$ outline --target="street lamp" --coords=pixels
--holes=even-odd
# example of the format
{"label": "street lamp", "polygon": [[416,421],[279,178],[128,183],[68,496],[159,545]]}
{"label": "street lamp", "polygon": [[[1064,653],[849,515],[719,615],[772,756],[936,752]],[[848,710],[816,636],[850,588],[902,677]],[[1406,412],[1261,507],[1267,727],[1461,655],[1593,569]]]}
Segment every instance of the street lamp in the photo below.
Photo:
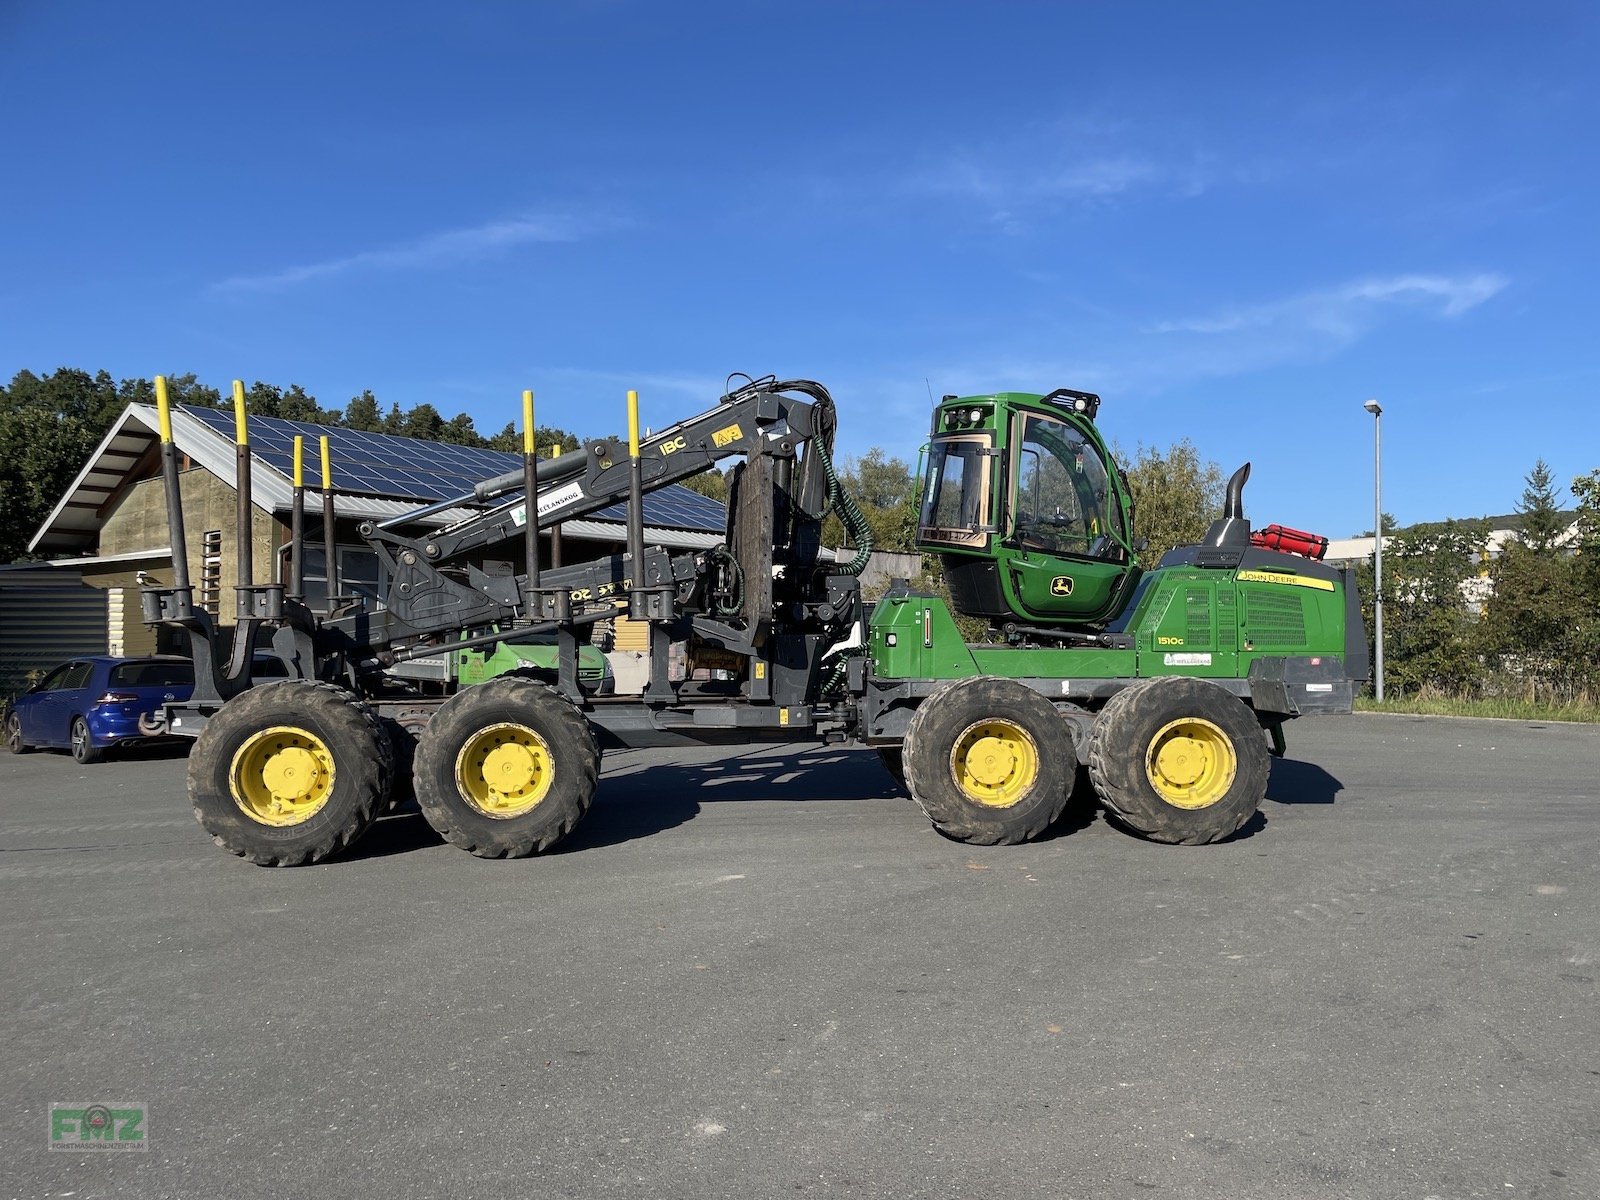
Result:
{"label": "street lamp", "polygon": [[1383,646],[1382,556],[1381,461],[1381,424],[1382,406],[1374,399],[1367,399],[1362,407],[1374,416],[1374,587],[1375,643],[1374,683],[1376,701],[1380,703],[1384,700]]}

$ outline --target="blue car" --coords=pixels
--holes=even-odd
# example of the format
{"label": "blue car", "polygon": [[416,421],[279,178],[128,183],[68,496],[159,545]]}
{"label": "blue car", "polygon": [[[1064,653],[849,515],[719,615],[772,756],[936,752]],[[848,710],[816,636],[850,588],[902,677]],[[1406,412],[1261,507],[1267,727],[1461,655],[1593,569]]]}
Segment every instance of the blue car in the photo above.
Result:
{"label": "blue car", "polygon": [[101,656],[78,658],[57,667],[13,703],[5,719],[6,744],[16,754],[38,747],[68,748],[77,762],[87,764],[101,760],[109,748],[146,741],[153,737],[148,722],[167,702],[188,700],[193,687],[193,665],[189,660],[173,656],[126,658]]}

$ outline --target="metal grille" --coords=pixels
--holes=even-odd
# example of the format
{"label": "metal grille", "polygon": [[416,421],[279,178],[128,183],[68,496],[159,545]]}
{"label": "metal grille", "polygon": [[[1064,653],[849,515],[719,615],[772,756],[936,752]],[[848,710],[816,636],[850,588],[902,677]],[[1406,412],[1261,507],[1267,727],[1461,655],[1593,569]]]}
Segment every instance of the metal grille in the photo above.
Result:
{"label": "metal grille", "polygon": [[1247,590],[1245,594],[1245,627],[1247,634],[1259,645],[1266,644],[1296,646],[1303,645],[1306,640],[1305,617],[1301,597],[1291,588],[1262,588]]}
{"label": "metal grille", "polygon": [[1186,590],[1186,644],[1190,646],[1207,646],[1212,645],[1211,590],[1204,587],[1193,587]]}

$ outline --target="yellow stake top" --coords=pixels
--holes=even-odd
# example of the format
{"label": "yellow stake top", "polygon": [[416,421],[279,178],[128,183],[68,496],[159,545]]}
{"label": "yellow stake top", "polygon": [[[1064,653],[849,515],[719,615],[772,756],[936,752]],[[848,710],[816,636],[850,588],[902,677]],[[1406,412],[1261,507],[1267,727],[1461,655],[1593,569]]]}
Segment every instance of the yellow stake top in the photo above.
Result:
{"label": "yellow stake top", "polygon": [[638,392],[634,390],[628,390],[627,395],[629,438],[629,448],[630,458],[639,458]]}
{"label": "yellow stake top", "polygon": [[157,375],[154,381],[158,413],[159,434],[162,444],[170,444],[173,440],[169,400],[165,376]]}
{"label": "yellow stake top", "polygon": [[232,384],[235,420],[236,424],[236,445],[248,445],[245,389],[242,380],[234,380]]}
{"label": "yellow stake top", "polygon": [[330,491],[332,487],[331,459],[329,438],[324,434],[320,439],[321,466],[322,476],[322,486],[324,491]]}
{"label": "yellow stake top", "polygon": [[536,449],[534,438],[534,399],[532,390],[524,390],[522,394],[523,410],[523,445],[525,454],[536,454]]}
{"label": "yellow stake top", "polygon": [[303,487],[304,473],[303,475],[304,441],[303,435],[296,435],[293,440],[293,486],[297,488]]}

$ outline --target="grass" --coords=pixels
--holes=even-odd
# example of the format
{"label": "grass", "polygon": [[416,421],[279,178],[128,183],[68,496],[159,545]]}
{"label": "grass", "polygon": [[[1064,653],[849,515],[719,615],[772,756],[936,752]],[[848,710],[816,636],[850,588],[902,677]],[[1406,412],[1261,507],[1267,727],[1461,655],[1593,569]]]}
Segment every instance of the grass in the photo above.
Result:
{"label": "grass", "polygon": [[1395,698],[1387,697],[1381,705],[1370,697],[1356,697],[1356,711],[1462,717],[1477,717],[1522,720],[1600,723],[1600,705],[1590,702],[1577,702],[1558,706],[1508,698],[1469,699],[1434,695],[1430,696]]}

